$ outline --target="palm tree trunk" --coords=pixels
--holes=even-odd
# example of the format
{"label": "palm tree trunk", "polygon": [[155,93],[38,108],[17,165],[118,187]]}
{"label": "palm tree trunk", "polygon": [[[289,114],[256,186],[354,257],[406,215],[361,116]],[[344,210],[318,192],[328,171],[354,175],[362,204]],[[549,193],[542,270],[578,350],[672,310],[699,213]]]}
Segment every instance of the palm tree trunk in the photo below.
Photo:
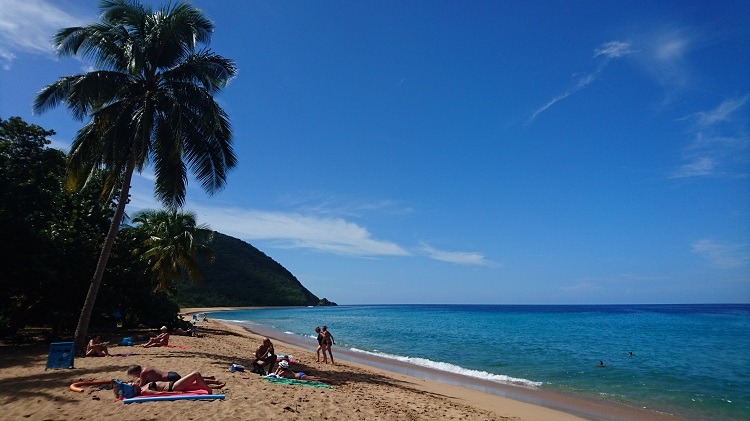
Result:
{"label": "palm tree trunk", "polygon": [[79,355],[82,355],[85,349],[87,332],[98,292],[115,239],[122,221],[129,194],[130,184],[135,165],[135,153],[132,153],[125,172],[116,210],[103,246],[92,281],[83,306],[81,312],[74,336],[74,343],[75,349]]}

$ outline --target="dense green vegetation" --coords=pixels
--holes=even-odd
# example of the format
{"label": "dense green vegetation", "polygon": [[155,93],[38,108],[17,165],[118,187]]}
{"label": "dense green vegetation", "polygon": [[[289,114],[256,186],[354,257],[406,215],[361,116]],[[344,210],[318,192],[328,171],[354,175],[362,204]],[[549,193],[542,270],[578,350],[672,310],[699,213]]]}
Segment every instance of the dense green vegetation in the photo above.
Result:
{"label": "dense green vegetation", "polygon": [[[67,193],[64,188],[67,157],[62,151],[46,148],[53,131],[29,124],[16,116],[6,120],[0,119],[0,227],[5,237],[0,246],[0,336],[11,335],[27,324],[52,327],[55,334],[75,327],[104,238],[110,224],[113,204],[108,198],[100,195],[103,177],[98,173],[82,191]],[[101,294],[93,311],[95,328],[107,328],[120,321],[130,325],[176,322],[177,305],[168,292],[154,294],[155,284],[148,275],[147,262],[133,254],[133,250],[143,244],[145,232],[131,229],[123,231],[119,237],[103,280]],[[114,320],[116,311],[123,316],[125,320]]]}
{"label": "dense green vegetation", "polygon": [[[0,119],[0,229],[5,239],[0,244],[0,338],[12,335],[24,325],[53,327],[53,336],[72,331],[75,327],[112,217],[113,202],[110,197],[101,195],[105,175],[96,173],[84,189],[71,192],[65,190],[67,156],[62,151],[46,148],[54,132],[13,117],[7,120]],[[97,330],[113,329],[118,323],[125,327],[178,325],[178,304],[196,306],[305,305],[329,304],[328,300],[320,300],[301,285],[297,279],[279,264],[249,244],[197,225],[191,213],[161,210],[135,214],[133,226],[121,226],[112,250],[92,315],[91,326]],[[202,271],[204,282],[191,286],[188,277],[198,282]]]}
{"label": "dense green vegetation", "polygon": [[90,320],[114,242],[124,215],[132,174],[150,163],[155,171],[155,195],[169,210],[181,207],[184,202],[189,170],[209,194],[219,191],[226,182],[228,172],[237,164],[232,147],[232,133],[228,117],[212,96],[226,86],[236,73],[234,62],[199,46],[209,44],[214,27],[212,22],[198,9],[187,3],[175,2],[156,10],[132,0],[102,0],[100,20],[85,26],[65,28],[58,31],[53,40],[60,56],[76,56],[92,59],[97,69],[86,73],[62,77],[41,89],[32,107],[39,113],[64,103],[74,118],[86,122],[74,138],[68,165],[68,186],[82,188],[94,172],[104,172],[104,192],[120,190],[111,222],[81,311],[74,338],[77,349],[83,349]]}
{"label": "dense green vegetation", "polygon": [[214,231],[213,240],[209,245],[215,256],[215,262],[205,267],[203,283],[194,284],[182,283],[177,287],[177,301],[184,307],[239,306],[319,305],[320,300],[303,286],[288,270],[253,246],[240,240]]}

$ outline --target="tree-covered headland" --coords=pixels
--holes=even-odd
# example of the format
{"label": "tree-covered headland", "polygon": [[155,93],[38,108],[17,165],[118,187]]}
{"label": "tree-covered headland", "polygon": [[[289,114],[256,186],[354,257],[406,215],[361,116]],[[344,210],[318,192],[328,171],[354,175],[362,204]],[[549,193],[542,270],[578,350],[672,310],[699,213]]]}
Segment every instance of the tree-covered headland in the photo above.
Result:
{"label": "tree-covered headland", "polygon": [[[110,195],[101,195],[106,174],[97,171],[85,187],[79,190],[66,190],[68,154],[48,147],[53,131],[27,123],[17,116],[0,120],[0,230],[4,235],[0,251],[0,337],[12,336],[17,330],[27,325],[50,327],[54,337],[70,333],[75,329],[112,217],[117,191]],[[251,245],[211,230],[209,226],[199,225],[191,212],[179,210],[145,210],[133,213],[119,228],[91,317],[91,330],[106,331],[122,327],[179,325],[178,312],[181,306],[267,306],[336,305],[312,294],[284,267]]]}

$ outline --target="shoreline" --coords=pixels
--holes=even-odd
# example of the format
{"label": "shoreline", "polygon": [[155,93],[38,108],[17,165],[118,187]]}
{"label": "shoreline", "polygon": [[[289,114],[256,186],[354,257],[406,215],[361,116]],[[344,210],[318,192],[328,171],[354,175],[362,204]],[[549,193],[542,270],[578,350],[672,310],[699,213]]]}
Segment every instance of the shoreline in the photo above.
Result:
{"label": "shoreline", "polygon": [[[297,361],[291,369],[321,377],[334,388],[328,389],[272,383],[248,370],[231,372],[231,364],[252,365],[251,355],[263,338],[241,326],[210,319],[199,323],[200,337],[172,335],[169,347],[110,346],[111,357],[75,358],[73,369],[44,369],[50,344],[40,342],[24,346],[0,346],[0,405],[3,409],[3,418],[12,420],[84,419],[92,416],[147,420],[179,419],[276,420],[318,419],[341,420],[451,420],[460,419],[483,420],[553,420],[616,419],[616,413],[606,409],[603,416],[578,416],[535,403],[529,403],[460,386],[389,371],[366,364],[339,359],[336,365],[317,363],[314,348],[291,344],[283,337],[274,344],[278,355],[294,355]],[[126,369],[136,364],[186,374],[194,371],[213,376],[227,384],[224,388],[215,392],[227,395],[225,400],[204,401],[184,400],[172,402],[149,402],[127,405],[115,399],[112,391],[90,385],[80,394],[69,389],[70,384],[80,381],[119,379],[128,380]],[[114,344],[129,332],[124,331],[102,338]],[[182,314],[191,314],[204,309],[183,309]],[[343,353],[334,349],[334,355]]]}
{"label": "shoreline", "polygon": [[[388,376],[404,376],[412,381],[427,385],[444,385],[447,389],[440,392],[448,396],[460,395],[462,399],[472,401],[476,405],[482,405],[488,400],[496,398],[558,412],[554,419],[561,419],[562,414],[571,418],[565,419],[648,420],[673,420],[678,418],[670,414],[632,407],[612,402],[599,401],[589,398],[518,385],[506,384],[471,377],[407,363],[402,361],[367,353],[356,352],[347,348],[338,347],[333,349],[337,361],[345,360],[347,364],[355,364],[363,368],[379,371]],[[215,321],[228,326],[236,326],[256,335],[269,337],[276,343],[292,346],[303,351],[314,353],[316,343],[313,338],[289,334],[256,323],[251,327],[219,319]],[[187,308],[181,311],[185,314],[219,312],[229,310],[249,310],[275,307],[216,307],[212,308]],[[475,400],[470,397],[477,393],[484,394],[481,399]]]}

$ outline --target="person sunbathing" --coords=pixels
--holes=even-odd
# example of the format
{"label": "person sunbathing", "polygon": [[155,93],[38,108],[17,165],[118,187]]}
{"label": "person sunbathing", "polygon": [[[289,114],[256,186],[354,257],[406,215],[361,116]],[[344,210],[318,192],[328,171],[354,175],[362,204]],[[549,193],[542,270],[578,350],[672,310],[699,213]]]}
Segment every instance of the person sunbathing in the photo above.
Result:
{"label": "person sunbathing", "polygon": [[169,335],[167,331],[167,327],[162,325],[161,329],[161,333],[157,336],[150,339],[147,343],[142,346],[145,348],[152,347],[156,347],[167,346],[169,342]]}
{"label": "person sunbathing", "polygon": [[[139,385],[146,385],[152,382],[175,382],[183,378],[177,372],[171,371],[166,372],[152,367],[145,367],[143,368],[139,365],[133,365],[127,369],[127,374],[136,378],[132,383]],[[202,376],[202,377],[206,384],[215,388],[222,388],[226,384],[218,380],[213,376]]]}
{"label": "person sunbathing", "polygon": [[108,342],[101,342],[101,335],[97,333],[93,335],[92,339],[88,343],[86,347],[85,356],[88,357],[101,357],[109,355],[108,350]]}
{"label": "person sunbathing", "polygon": [[310,381],[325,381],[322,378],[314,376],[307,375],[301,371],[296,373],[292,371],[289,367],[289,362],[285,360],[279,361],[278,368],[274,373],[277,377],[291,379]]}
{"label": "person sunbathing", "polygon": [[181,392],[204,391],[211,395],[212,389],[205,381],[200,372],[193,372],[175,381],[170,381],[166,382],[162,381],[152,381],[146,384],[140,385],[140,395],[147,395],[160,394],[160,392]]}

